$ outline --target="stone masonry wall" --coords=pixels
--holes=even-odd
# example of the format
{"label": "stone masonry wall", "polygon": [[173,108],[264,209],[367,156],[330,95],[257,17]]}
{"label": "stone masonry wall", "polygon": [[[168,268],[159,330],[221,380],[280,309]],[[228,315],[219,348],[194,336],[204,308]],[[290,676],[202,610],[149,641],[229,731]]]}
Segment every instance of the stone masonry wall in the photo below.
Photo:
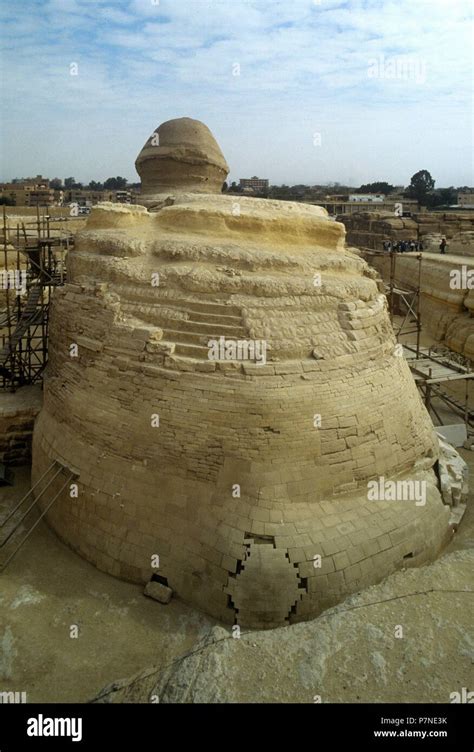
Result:
{"label": "stone masonry wall", "polygon": [[28,464],[31,460],[31,450],[33,431],[35,419],[41,409],[42,401],[42,392],[40,386],[23,387],[14,393],[3,393],[1,397],[0,412],[0,462],[8,466],[16,466]]}
{"label": "stone masonry wall", "polygon": [[[36,480],[54,459],[78,473],[78,498],[63,493],[47,516],[59,536],[102,570],[132,581],[145,582],[156,572],[183,599],[227,622],[264,628],[312,617],[353,591],[379,580],[394,570],[434,559],[449,537],[448,508],[442,504],[433,467],[438,455],[437,440],[404,358],[398,356],[384,301],[369,266],[343,247],[343,229],[315,208],[241,198],[241,225],[231,217],[233,198],[187,197],[153,215],[132,208],[95,210],[70,262],[71,282],[55,294],[50,327],[50,352],[44,406],[35,428],[33,476]],[[227,336],[265,337],[270,347],[266,364],[208,359],[208,340],[225,332]],[[367,481],[382,477],[426,482],[427,503],[367,500]],[[152,291],[149,278],[158,269],[161,285]],[[153,556],[159,556],[159,569],[153,569]],[[321,274],[321,284],[314,285],[314,274]],[[321,246],[308,241],[319,234]]]}

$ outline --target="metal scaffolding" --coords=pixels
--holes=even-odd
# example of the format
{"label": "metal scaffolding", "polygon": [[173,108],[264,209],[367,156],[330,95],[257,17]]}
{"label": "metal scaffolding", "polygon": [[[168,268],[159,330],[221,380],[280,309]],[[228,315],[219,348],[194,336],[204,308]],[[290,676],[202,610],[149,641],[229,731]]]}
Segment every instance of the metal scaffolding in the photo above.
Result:
{"label": "metal scaffolding", "polygon": [[[397,258],[400,254],[394,251],[387,252],[365,248],[361,250],[367,261],[374,257],[389,257],[390,261],[389,279],[385,283],[385,291],[387,298],[391,320],[398,343],[403,336],[416,334],[416,343],[413,347],[403,342],[405,356],[428,411],[435,417],[439,425],[444,425],[437,409],[432,403],[435,397],[462,419],[468,433],[474,431],[474,410],[470,406],[470,384],[474,376],[472,364],[469,360],[445,347],[434,345],[429,348],[421,347],[421,290],[423,253],[410,256],[418,263],[413,285],[407,285],[406,281],[400,282],[397,278]],[[447,390],[448,383],[460,380],[465,381],[464,400],[460,400]],[[393,318],[397,315],[403,318],[401,323]]]}
{"label": "metal scaffolding", "polygon": [[54,287],[64,284],[66,276],[66,255],[73,242],[73,235],[66,229],[51,229],[52,217],[46,214],[41,216],[38,207],[36,220],[29,222],[17,222],[13,228],[7,218],[5,205],[3,211],[3,267],[0,271],[1,281],[0,318],[0,388],[15,391],[18,387],[40,381],[47,362],[48,341],[49,308]]}
{"label": "metal scaffolding", "polygon": [[[420,340],[422,328],[420,304],[422,269],[422,263],[423,257],[422,253],[417,253],[415,257],[417,264],[417,271],[415,277],[415,284],[410,285],[397,279],[397,258],[400,254],[394,251],[386,252],[363,248],[364,257],[390,257],[390,270],[388,282],[385,282],[385,291],[388,301],[391,322],[398,342],[401,337],[416,334],[416,353],[420,353]],[[401,323],[394,320],[394,315],[400,315],[404,318]]]}

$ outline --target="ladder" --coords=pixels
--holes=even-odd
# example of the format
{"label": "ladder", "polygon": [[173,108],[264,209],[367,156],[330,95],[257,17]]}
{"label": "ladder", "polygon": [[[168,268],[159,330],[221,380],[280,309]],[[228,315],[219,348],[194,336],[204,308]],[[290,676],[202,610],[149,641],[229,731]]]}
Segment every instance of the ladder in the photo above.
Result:
{"label": "ladder", "polygon": [[[0,549],[3,549],[20,527],[25,518],[29,515],[39,500],[46,498],[45,494],[47,490],[61,473],[65,478],[64,482],[59,490],[47,504],[34,523],[0,567],[0,572],[4,571],[10,562],[18,552],[47,513],[56,500],[68,485],[74,478],[78,477],[76,473],[65,467],[55,460],[30,489],[14,507],[0,524],[0,530],[4,530],[6,525],[15,514],[27,502],[29,502],[26,510],[22,511],[21,515],[12,528],[0,543]],[[39,485],[49,474],[50,476],[46,484],[35,498],[34,491]]]}
{"label": "ladder", "polygon": [[42,284],[38,283],[33,286],[30,289],[26,303],[16,327],[10,339],[2,350],[0,350],[0,366],[4,366],[9,357],[11,356],[23,337],[29,326],[34,323],[37,312],[37,308],[40,298],[42,290]]}

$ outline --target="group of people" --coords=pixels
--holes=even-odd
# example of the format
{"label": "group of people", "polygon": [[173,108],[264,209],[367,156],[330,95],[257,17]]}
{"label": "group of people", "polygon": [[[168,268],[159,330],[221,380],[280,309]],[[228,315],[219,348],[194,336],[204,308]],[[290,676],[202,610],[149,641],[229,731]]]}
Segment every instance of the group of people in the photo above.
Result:
{"label": "group of people", "polygon": [[[392,243],[392,241],[383,241],[383,250],[389,252],[393,251],[398,252],[418,252],[424,250],[423,243],[421,240],[411,240],[407,241],[400,241]],[[447,244],[446,238],[443,237],[440,243],[439,248],[441,254],[446,254]]]}
{"label": "group of people", "polygon": [[389,252],[393,251],[398,252],[414,252],[423,251],[423,245],[422,241],[416,240],[411,240],[407,241],[400,241],[393,243],[390,241],[383,241],[383,250]]}

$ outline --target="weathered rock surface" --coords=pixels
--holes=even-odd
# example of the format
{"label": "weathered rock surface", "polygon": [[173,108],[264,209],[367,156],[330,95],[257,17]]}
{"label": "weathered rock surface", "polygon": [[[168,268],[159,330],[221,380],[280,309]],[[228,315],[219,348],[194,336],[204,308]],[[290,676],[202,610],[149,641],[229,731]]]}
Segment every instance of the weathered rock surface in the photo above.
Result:
{"label": "weathered rock surface", "polygon": [[160,582],[150,581],[145,587],[144,594],[149,597],[165,605],[169,603],[172,597],[173,592],[170,588]]}
{"label": "weathered rock surface", "polygon": [[[474,256],[474,231],[463,230],[454,234],[448,238],[447,254],[466,256]],[[424,251],[435,253],[440,253],[440,244],[443,238],[447,236],[441,232],[436,233],[429,233],[422,236]]]}
{"label": "weathered rock surface", "polygon": [[444,556],[433,565],[392,575],[383,583],[351,597],[312,621],[264,632],[241,632],[240,638],[233,638],[230,630],[217,627],[187,654],[160,668],[152,668],[108,686],[95,698],[95,702],[226,703],[314,703],[320,697],[321,702],[365,702],[450,703],[450,693],[472,687],[474,648],[471,631],[474,599],[472,580],[474,550],[465,550]]}
{"label": "weathered rock surface", "polygon": [[439,467],[441,486],[441,490],[445,503],[454,506],[466,502],[468,494],[468,467],[466,463],[456,450],[438,434],[440,446]]}
{"label": "weathered rock surface", "polygon": [[450,241],[449,246],[449,252],[458,255],[463,255],[474,256],[474,231],[465,231],[454,234]]}
{"label": "weathered rock surface", "polygon": [[28,464],[31,460],[31,449],[34,421],[42,406],[43,396],[40,386],[25,386],[13,393],[3,392],[1,396],[0,409],[0,462],[10,466]]}
{"label": "weathered rock surface", "polygon": [[474,212],[432,212],[422,211],[413,213],[411,217],[397,217],[387,212],[367,212],[361,211],[350,214],[342,214],[336,218],[346,226],[348,243],[361,247],[382,250],[383,242],[387,240],[396,241],[419,239],[423,241],[424,250],[439,252],[439,243],[443,236],[447,239],[450,252],[455,253],[461,252],[472,255],[472,236],[474,232]]}
{"label": "weathered rock surface", "polygon": [[[432,336],[453,351],[461,354],[470,360],[474,360],[474,260],[472,256],[456,256],[450,253],[443,255],[436,253],[423,252],[420,304],[422,324]],[[396,277],[398,286],[410,290],[416,286],[418,278],[418,265],[417,254],[399,253],[396,257]],[[381,275],[387,284],[390,277],[390,255],[371,255],[370,263]]]}
{"label": "weathered rock surface", "polygon": [[156,195],[169,191],[186,190],[193,192],[220,193],[229,169],[224,157],[210,130],[202,122],[189,118],[179,118],[162,123],[147,140],[136,161],[136,168],[141,178],[141,199],[145,206],[150,206],[160,202],[162,198]]}

